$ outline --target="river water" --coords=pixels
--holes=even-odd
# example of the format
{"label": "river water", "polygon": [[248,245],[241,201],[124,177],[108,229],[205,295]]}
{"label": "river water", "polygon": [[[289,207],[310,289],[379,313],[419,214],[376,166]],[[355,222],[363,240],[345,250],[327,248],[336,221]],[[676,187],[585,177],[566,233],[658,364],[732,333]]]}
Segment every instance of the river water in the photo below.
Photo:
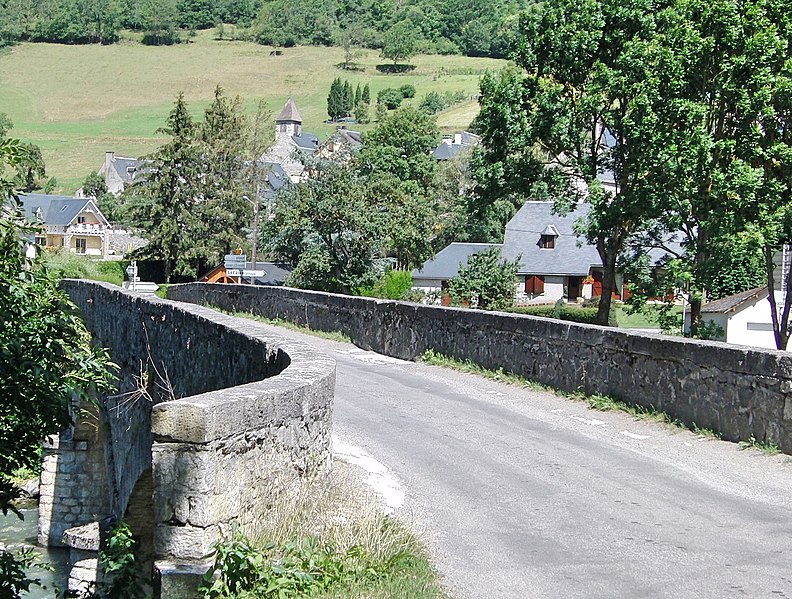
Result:
{"label": "river water", "polygon": [[67,549],[50,549],[37,546],[37,529],[38,507],[20,510],[24,516],[24,520],[20,520],[16,515],[11,512],[4,516],[0,512],[0,542],[8,548],[15,548],[23,546],[34,546],[35,550],[42,555],[42,561],[49,563],[54,567],[54,571],[48,571],[37,569],[31,571],[31,578],[39,578],[45,587],[32,586],[30,592],[23,596],[30,599],[51,599],[56,597],[56,589],[66,589],[69,569]]}

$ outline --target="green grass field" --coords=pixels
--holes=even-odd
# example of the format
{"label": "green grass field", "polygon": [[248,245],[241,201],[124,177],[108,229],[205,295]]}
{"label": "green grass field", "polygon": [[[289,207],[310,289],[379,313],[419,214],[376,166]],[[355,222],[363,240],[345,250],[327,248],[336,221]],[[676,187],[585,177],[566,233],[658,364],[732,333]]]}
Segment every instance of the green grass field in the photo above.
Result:
{"label": "green grass field", "polygon": [[[252,105],[261,98],[277,114],[289,95],[293,96],[304,118],[304,128],[324,138],[335,129],[332,125],[324,124],[327,92],[334,77],[349,79],[352,84],[369,82],[373,99],[380,89],[411,83],[417,88],[416,101],[429,91],[462,91],[470,95],[478,92],[478,80],[484,72],[501,68],[505,61],[457,56],[418,56],[409,61],[417,67],[409,74],[385,75],[376,71],[376,65],[384,62],[375,51],[365,51],[359,59],[360,71],[342,71],[335,66],[343,60],[341,48],[305,47],[284,49],[282,56],[270,56],[271,48],[248,42],[214,40],[214,31],[199,32],[192,43],[169,47],[148,47],[130,41],[108,46],[74,46],[24,43],[0,55],[0,112],[5,112],[15,123],[12,135],[41,146],[49,175],[58,178],[58,192],[74,192],[88,173],[99,168],[108,149],[125,156],[138,156],[152,151],[164,140],[154,132],[163,125],[177,93],[182,92],[195,115],[210,103],[215,86],[220,85],[231,95],[239,94]],[[477,112],[476,102],[467,102],[438,115],[438,122],[445,131],[465,129]]]}

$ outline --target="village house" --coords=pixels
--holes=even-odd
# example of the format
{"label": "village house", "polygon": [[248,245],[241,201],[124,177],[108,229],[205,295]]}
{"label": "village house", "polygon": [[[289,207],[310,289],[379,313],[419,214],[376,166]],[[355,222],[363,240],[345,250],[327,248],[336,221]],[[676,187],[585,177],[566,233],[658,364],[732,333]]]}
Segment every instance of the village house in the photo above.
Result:
{"label": "village house", "polygon": [[28,194],[19,196],[27,219],[38,228],[35,238],[36,243],[45,248],[63,248],[73,253],[106,258],[108,253],[110,228],[109,223],[92,199],[36,194]]}
{"label": "village house", "polygon": [[105,153],[104,162],[98,172],[104,179],[108,192],[117,195],[124,191],[124,189],[139,179],[143,172],[146,162],[139,159],[116,156],[114,152],[109,151]]}

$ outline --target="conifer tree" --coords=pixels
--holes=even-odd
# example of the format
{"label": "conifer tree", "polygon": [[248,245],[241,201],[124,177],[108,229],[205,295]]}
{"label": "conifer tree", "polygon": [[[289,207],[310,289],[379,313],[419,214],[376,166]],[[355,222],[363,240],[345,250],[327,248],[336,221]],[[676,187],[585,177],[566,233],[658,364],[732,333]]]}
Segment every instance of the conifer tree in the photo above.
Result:
{"label": "conifer tree", "polygon": [[354,93],[351,85],[348,80],[345,80],[343,86],[343,107],[342,112],[343,116],[349,116],[353,113],[354,109]]}
{"label": "conifer tree", "polygon": [[360,84],[358,83],[355,90],[353,112],[358,109],[362,101],[362,90]]}
{"label": "conifer tree", "polygon": [[366,104],[370,104],[371,100],[370,90],[370,86],[367,82],[363,88],[361,97],[362,101]]}
{"label": "conifer tree", "polygon": [[343,87],[340,78],[336,78],[331,85],[331,86],[327,101],[327,112],[332,121],[339,118],[343,112]]}

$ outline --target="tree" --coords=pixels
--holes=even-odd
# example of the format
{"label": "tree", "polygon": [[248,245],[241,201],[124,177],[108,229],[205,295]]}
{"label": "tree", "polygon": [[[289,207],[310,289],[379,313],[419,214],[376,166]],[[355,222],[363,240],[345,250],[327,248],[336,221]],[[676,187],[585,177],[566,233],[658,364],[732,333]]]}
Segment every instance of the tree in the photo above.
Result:
{"label": "tree", "polygon": [[[597,323],[607,326],[612,292],[615,288],[617,261],[630,237],[641,227],[643,222],[656,216],[659,195],[651,184],[669,149],[663,131],[657,128],[655,110],[661,99],[655,82],[666,67],[664,49],[654,38],[665,19],[674,19],[675,12],[660,1],[640,0],[627,6],[618,0],[560,1],[538,5],[521,19],[519,47],[514,59],[526,72],[507,74],[499,80],[490,78],[482,82],[482,114],[478,124],[484,136],[485,149],[478,171],[485,194],[497,199],[531,188],[556,200],[558,210],[565,211],[584,198],[591,206],[578,232],[597,248],[603,265],[603,294],[598,308]],[[612,185],[602,184],[601,178],[613,178]]]}
{"label": "tree", "polygon": [[430,155],[440,139],[439,130],[433,118],[422,111],[410,106],[404,106],[380,121],[374,129],[364,134],[364,143],[358,155],[358,167],[362,173],[366,175],[377,172],[388,172],[403,181],[410,180],[417,182],[424,191],[431,187],[436,167],[436,160]]}
{"label": "tree", "polygon": [[362,38],[362,32],[360,26],[355,23],[350,26],[338,29],[333,37],[335,45],[339,46],[343,49],[344,55],[344,59],[340,66],[345,70],[350,70],[355,67],[354,60],[358,58],[361,54],[359,48]]}
{"label": "tree", "polygon": [[287,187],[279,192],[275,206],[275,217],[262,226],[261,241],[275,258],[283,260],[294,267],[289,283],[304,288],[332,292],[354,294],[361,288],[372,285],[376,279],[375,259],[379,252],[381,243],[381,226],[377,219],[377,213],[368,202],[363,183],[354,172],[345,166],[331,162],[318,162],[310,165],[311,176],[308,180]]}
{"label": "tree", "polygon": [[125,213],[124,208],[117,198],[107,190],[107,188],[104,178],[94,171],[87,176],[82,185],[82,190],[85,197],[93,198],[104,216],[112,223],[123,221]]}
{"label": "tree", "polygon": [[362,92],[361,97],[362,102],[366,104],[370,104],[371,100],[370,89],[370,87],[368,83],[366,83],[363,88]]}
{"label": "tree", "polygon": [[[0,509],[5,515],[10,509],[22,517],[11,502],[19,495],[10,478],[14,471],[23,467],[35,469],[39,458],[40,443],[46,436],[58,433],[70,424],[74,400],[91,398],[98,392],[109,390],[112,382],[111,363],[105,352],[91,344],[91,337],[78,315],[76,308],[38,259],[31,260],[25,257],[24,246],[34,230],[25,223],[22,210],[13,192],[14,183],[3,178],[0,182],[0,276],[0,323],[0,388],[4,390],[3,409],[0,413]],[[34,582],[14,565],[29,565],[29,560],[0,547],[0,556],[6,575],[0,578],[0,596],[16,598]],[[0,163],[16,168],[26,160],[26,147],[17,140],[3,139],[0,143]]]}
{"label": "tree", "polygon": [[496,310],[508,308],[513,305],[515,292],[516,274],[519,264],[519,259],[512,261],[502,259],[498,247],[493,247],[468,257],[467,264],[460,266],[458,275],[449,281],[449,293],[456,299],[476,308],[484,310]]}
{"label": "tree", "polygon": [[408,21],[400,21],[394,25],[383,35],[382,42],[381,56],[386,59],[393,61],[394,65],[401,60],[407,60],[416,54],[417,48],[417,39],[414,28]]}
{"label": "tree", "polygon": [[352,89],[351,85],[348,80],[345,80],[343,84],[342,91],[342,113],[344,116],[348,116],[352,114],[354,110],[354,93]]}
{"label": "tree", "polygon": [[[742,4],[729,1],[682,0],[677,5],[679,18],[667,27],[663,42],[672,60],[658,83],[663,99],[657,102],[656,114],[661,126],[669,132],[667,143],[674,149],[661,164],[663,199],[661,219],[667,231],[681,231],[684,251],[679,262],[678,278],[689,288],[691,311],[691,333],[696,334],[702,304],[706,301],[713,286],[711,265],[719,244],[738,234],[741,220],[759,206],[765,177],[771,176],[774,150],[770,149],[779,130],[773,116],[774,85],[788,60],[789,28],[784,13],[786,4],[768,0]],[[668,72],[680,74],[670,78]]]}
{"label": "tree", "polygon": [[343,85],[340,78],[336,78],[331,85],[327,100],[327,111],[330,119],[334,121],[340,118],[343,113]]}
{"label": "tree", "polygon": [[[28,193],[40,188],[43,184],[42,179],[46,177],[46,170],[44,161],[40,149],[37,145],[30,143],[23,143],[23,159],[17,162],[16,167],[16,175],[14,179],[15,189]],[[0,140],[6,139],[7,133],[13,128],[13,123],[4,113],[0,113]],[[2,176],[4,167],[0,163],[0,174]]]}
{"label": "tree", "polygon": [[171,140],[148,158],[151,162],[151,171],[143,181],[130,188],[130,219],[133,225],[144,230],[149,241],[143,249],[147,257],[163,260],[165,281],[169,283],[172,274],[195,274],[194,245],[203,243],[203,239],[191,239],[196,227],[195,207],[199,196],[197,181],[200,173],[198,148],[196,138],[196,128],[189,114],[182,94],[180,94],[167,120],[167,126],[157,131],[170,136]]}

